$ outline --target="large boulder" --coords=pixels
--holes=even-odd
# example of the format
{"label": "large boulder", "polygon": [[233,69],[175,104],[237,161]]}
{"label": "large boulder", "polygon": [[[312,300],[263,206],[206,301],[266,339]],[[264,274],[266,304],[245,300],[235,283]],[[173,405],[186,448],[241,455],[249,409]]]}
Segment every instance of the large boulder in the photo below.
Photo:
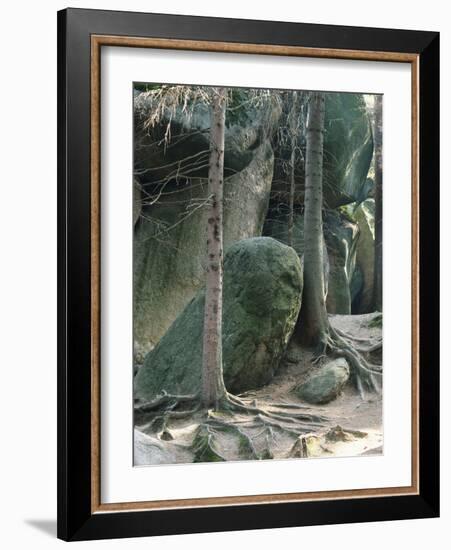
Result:
{"label": "large boulder", "polygon": [[[301,304],[302,284],[302,273],[300,260],[294,250],[273,239],[261,237],[240,241],[230,246],[225,255],[223,307],[223,368],[225,384],[228,390],[235,393],[257,388],[269,382],[277,369],[295,325]],[[203,321],[205,294],[203,288],[181,313],[154,349],[148,353],[135,378],[135,394],[137,398],[151,399],[163,392],[184,394],[197,392],[200,387],[201,377]]]}
{"label": "large boulder", "polygon": [[[173,178],[207,177],[210,142],[210,105],[199,96],[199,90],[205,97],[205,91],[192,87],[183,98],[177,99],[177,87],[166,86],[163,93],[161,85],[148,92],[136,93],[134,99],[134,121],[135,133],[134,166],[135,172],[140,178],[141,183],[158,185]],[[226,176],[242,170],[253,160],[255,148],[268,138],[277,126],[281,111],[280,102],[275,95],[260,96],[259,101],[254,101],[253,91],[236,89],[230,94],[226,114],[224,167]]]}
{"label": "large boulder", "polygon": [[[146,353],[153,348],[205,281],[205,269],[207,213],[206,203],[208,196],[206,180],[193,180],[186,184],[168,187],[167,193],[161,195],[155,203],[148,196],[144,199],[140,218],[135,227],[134,244],[134,346],[136,362],[141,363]],[[267,211],[273,171],[273,152],[268,142],[264,142],[253,153],[253,160],[244,170],[226,179],[224,183],[224,238],[226,247],[235,241],[261,235],[264,220]]]}
{"label": "large boulder", "polygon": [[334,208],[338,206],[355,202],[359,203],[366,199],[371,190],[367,177],[373,154],[373,142],[371,126],[363,94],[339,93],[327,93],[326,98],[325,129],[324,146],[325,154],[324,159],[325,203],[328,208]]}
{"label": "large boulder", "polygon": [[341,393],[342,389],[348,380],[350,375],[349,367],[345,359],[339,358],[334,360],[322,367],[305,382],[296,388],[295,392],[302,400],[312,404],[324,404],[328,403],[334,399]]}
{"label": "large boulder", "polygon": [[[372,183],[367,177],[373,154],[373,142],[371,126],[365,102],[362,94],[342,93],[325,93],[325,104],[324,160],[323,169],[324,184],[323,189],[324,202],[327,208],[332,209],[342,205],[364,201],[372,191]],[[291,145],[291,138],[283,132],[279,132],[274,139],[274,143],[276,159],[274,187],[275,202],[280,203],[281,198],[288,204]],[[295,178],[296,184],[295,201],[300,207],[304,201],[304,191],[305,169],[304,163],[306,142],[305,137],[305,128],[301,127],[297,143],[299,151],[295,168]],[[282,129],[288,125],[291,100],[288,95],[284,101],[281,122]],[[304,97],[304,111],[308,100]]]}
{"label": "large boulder", "polygon": [[324,215],[324,237],[326,242],[329,260],[329,276],[327,300],[326,299],[327,312],[334,314],[351,314],[351,309],[352,298],[351,291],[351,283],[356,261],[356,247],[359,235],[359,227],[348,218],[337,211],[327,211]]}
{"label": "large boulder", "polygon": [[356,254],[356,263],[363,279],[360,291],[354,299],[353,308],[353,313],[368,313],[374,310],[374,280],[375,258],[375,229],[374,224],[375,204],[374,199],[366,199],[354,212],[354,218],[358,225],[360,232]]}

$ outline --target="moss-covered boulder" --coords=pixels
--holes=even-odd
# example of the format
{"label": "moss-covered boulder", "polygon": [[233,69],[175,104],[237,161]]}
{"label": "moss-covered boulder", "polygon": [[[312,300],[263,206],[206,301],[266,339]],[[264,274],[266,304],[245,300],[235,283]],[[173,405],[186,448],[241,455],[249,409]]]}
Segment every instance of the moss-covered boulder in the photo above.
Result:
{"label": "moss-covered boulder", "polygon": [[[325,206],[330,209],[347,204],[364,201],[371,193],[372,181],[367,178],[373,154],[373,141],[370,121],[363,94],[341,93],[325,93],[325,130],[324,134],[323,193]],[[280,125],[282,129],[274,138],[275,155],[277,160],[275,165],[274,192],[275,203],[282,201],[288,204],[290,174],[291,138],[283,132],[283,127],[288,128],[291,105],[291,95],[284,96],[283,107]],[[297,155],[295,170],[296,189],[295,196],[295,203],[302,207],[304,199],[305,168],[304,164],[306,143],[305,136],[305,128],[301,126],[298,138],[297,146],[302,154]],[[308,99],[304,96],[304,113]]]}
{"label": "moss-covered boulder", "polygon": [[[170,87],[157,96],[153,93],[162,86],[156,86],[152,91],[136,93],[134,99],[134,118],[135,138],[134,161],[135,173],[139,175],[141,183],[157,183],[173,177],[207,177],[210,142],[210,106],[196,94],[195,87],[178,101]],[[253,90],[237,89],[229,93],[226,115],[224,168],[226,177],[246,168],[254,157],[253,151],[276,129],[281,111],[280,103],[275,95],[260,96],[259,101],[254,101]],[[167,100],[163,108],[162,101],[166,93]],[[148,124],[153,117],[154,123]]]}
{"label": "moss-covered boulder", "polygon": [[[296,322],[301,303],[302,285],[302,273],[300,260],[294,250],[273,239],[260,237],[240,241],[230,246],[226,252],[224,266],[223,321],[223,367],[226,386],[229,391],[236,393],[260,387],[270,381],[278,367]],[[163,392],[184,394],[198,392],[201,380],[203,318],[205,294],[201,289],[178,317],[154,349],[148,353],[135,378],[135,395],[140,398],[151,399]]]}
{"label": "moss-covered boulder", "polygon": [[350,373],[349,367],[345,359],[339,358],[322,367],[305,382],[296,388],[295,392],[302,400],[312,404],[325,404],[333,400],[340,394],[343,387],[349,379]]}
{"label": "moss-covered boulder", "polygon": [[[208,194],[206,179],[167,185],[165,191],[153,205],[148,197],[149,189],[144,188],[142,192],[144,205],[134,231],[134,343],[135,362],[142,363],[146,353],[153,348],[184,308],[204,284],[205,276],[206,232],[208,212],[207,204]],[[253,159],[245,169],[226,179],[224,183],[224,238],[226,247],[236,241],[261,235],[262,229],[268,206],[273,170],[273,154],[269,143],[265,142],[253,151]]]}
{"label": "moss-covered boulder", "polygon": [[370,121],[364,99],[362,94],[340,93],[327,93],[326,98],[325,129],[324,144],[324,178],[325,182],[324,191],[325,204],[329,208],[334,208],[341,205],[355,202],[359,203],[366,199],[371,189],[367,177],[373,154],[373,141]]}

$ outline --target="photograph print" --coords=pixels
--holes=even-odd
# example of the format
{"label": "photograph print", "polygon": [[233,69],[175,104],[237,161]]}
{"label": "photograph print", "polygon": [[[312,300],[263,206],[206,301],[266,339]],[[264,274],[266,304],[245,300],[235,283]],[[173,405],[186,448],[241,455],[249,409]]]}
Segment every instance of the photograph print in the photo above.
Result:
{"label": "photograph print", "polygon": [[134,152],[133,185],[133,363],[130,367],[134,390],[134,466],[255,460],[314,459],[383,455],[382,288],[382,95],[310,90],[251,89],[135,82],[133,86]]}

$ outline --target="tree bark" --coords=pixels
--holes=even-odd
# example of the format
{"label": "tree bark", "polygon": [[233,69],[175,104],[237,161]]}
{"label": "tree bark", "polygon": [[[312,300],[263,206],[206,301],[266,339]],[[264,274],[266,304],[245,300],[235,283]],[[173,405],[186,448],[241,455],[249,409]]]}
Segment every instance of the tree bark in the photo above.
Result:
{"label": "tree bark", "polygon": [[217,408],[220,400],[225,396],[226,392],[223,378],[222,355],[222,302],[223,280],[223,183],[224,161],[224,144],[226,93],[226,88],[212,88],[212,95],[210,134],[210,152],[208,182],[209,194],[209,206],[207,230],[207,250],[206,287],[204,321],[201,402],[207,408]]}
{"label": "tree bark", "polygon": [[315,91],[310,97],[308,109],[308,119],[306,137],[305,197],[304,202],[304,281],[302,305],[298,327],[303,343],[310,346],[319,346],[326,343],[329,333],[329,322],[326,309],[325,298],[325,286],[323,266],[323,227],[322,216],[323,194],[323,149],[324,133],[325,99],[324,94]]}
{"label": "tree bark", "polygon": [[382,198],[383,194],[382,189],[383,172],[382,159],[382,95],[375,95],[374,112],[373,137],[375,156],[375,251],[374,274],[374,306],[376,310],[382,311],[382,274],[383,264],[382,219]]}
{"label": "tree bark", "polygon": [[295,167],[296,155],[297,133],[297,129],[298,125],[296,124],[297,112],[297,91],[292,91],[292,103],[290,115],[290,125],[289,123],[290,130],[291,148],[290,171],[290,186],[289,203],[288,226],[288,245],[292,247],[293,245],[294,212],[295,186]]}

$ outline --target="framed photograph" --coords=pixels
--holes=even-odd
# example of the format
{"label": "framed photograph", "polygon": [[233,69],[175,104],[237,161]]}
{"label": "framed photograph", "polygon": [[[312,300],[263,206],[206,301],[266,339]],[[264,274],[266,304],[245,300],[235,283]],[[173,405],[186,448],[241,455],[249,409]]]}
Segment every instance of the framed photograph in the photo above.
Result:
{"label": "framed photograph", "polygon": [[439,34],[430,32],[73,9],[58,12],[58,199],[59,203],[58,534],[64,541],[432,517],[439,515],[438,205],[439,201]]}

